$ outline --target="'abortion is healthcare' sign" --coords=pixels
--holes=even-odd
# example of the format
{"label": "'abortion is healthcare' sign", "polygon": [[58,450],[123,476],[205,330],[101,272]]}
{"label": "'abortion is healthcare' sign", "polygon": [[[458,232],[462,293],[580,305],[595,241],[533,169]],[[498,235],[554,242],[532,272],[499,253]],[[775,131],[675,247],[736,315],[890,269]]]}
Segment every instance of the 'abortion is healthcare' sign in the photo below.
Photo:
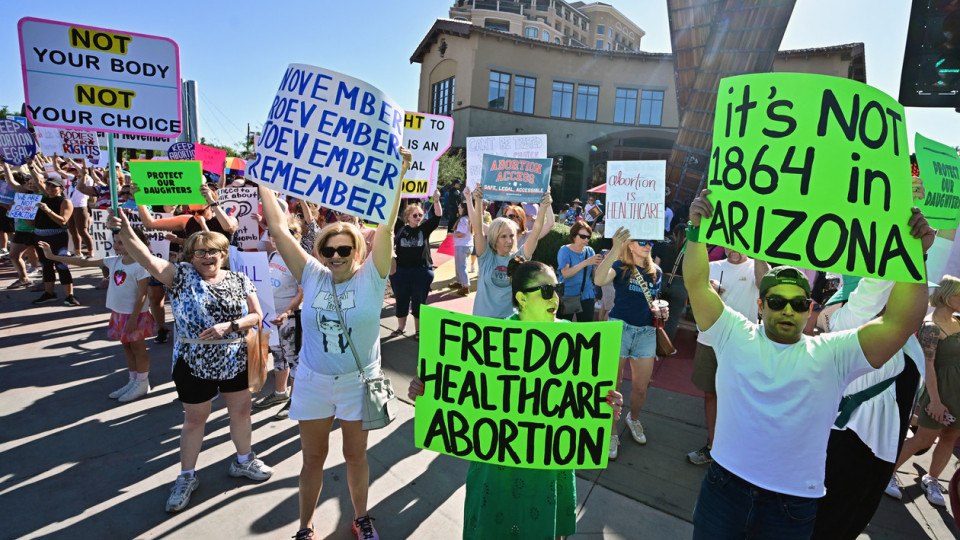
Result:
{"label": "'abortion is healthcare' sign", "polygon": [[388,222],[397,192],[400,188],[402,159],[399,150],[403,137],[404,111],[384,93],[362,81],[327,69],[301,64],[291,64],[285,72],[256,146],[256,158],[248,161],[245,178],[283,193],[381,224]]}

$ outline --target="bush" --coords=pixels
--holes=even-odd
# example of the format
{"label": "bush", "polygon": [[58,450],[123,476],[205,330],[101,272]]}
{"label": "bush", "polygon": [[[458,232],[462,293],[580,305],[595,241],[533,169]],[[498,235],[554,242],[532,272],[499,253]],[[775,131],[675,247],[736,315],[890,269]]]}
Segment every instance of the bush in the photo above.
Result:
{"label": "bush", "polygon": [[[560,248],[569,243],[569,235],[570,227],[560,223],[556,223],[552,229],[541,239],[536,250],[533,255],[532,260],[535,260],[557,269],[557,256]],[[599,246],[602,239],[598,234],[594,233],[588,245],[593,249],[595,253],[601,253],[603,249]]]}

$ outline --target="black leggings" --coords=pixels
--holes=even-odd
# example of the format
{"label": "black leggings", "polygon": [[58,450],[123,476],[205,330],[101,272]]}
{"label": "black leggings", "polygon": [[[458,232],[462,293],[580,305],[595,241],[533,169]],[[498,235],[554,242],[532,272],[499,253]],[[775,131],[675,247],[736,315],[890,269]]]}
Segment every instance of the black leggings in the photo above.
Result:
{"label": "black leggings", "polygon": [[[60,283],[64,285],[68,285],[73,283],[71,274],[67,265],[63,263],[58,263],[48,259],[44,255],[43,250],[38,248],[37,252],[42,268],[43,283],[51,283],[55,281],[56,274],[59,274]],[[69,236],[66,230],[52,236],[36,236],[37,241],[43,241],[50,245],[51,252],[57,255],[66,255],[69,240]]]}

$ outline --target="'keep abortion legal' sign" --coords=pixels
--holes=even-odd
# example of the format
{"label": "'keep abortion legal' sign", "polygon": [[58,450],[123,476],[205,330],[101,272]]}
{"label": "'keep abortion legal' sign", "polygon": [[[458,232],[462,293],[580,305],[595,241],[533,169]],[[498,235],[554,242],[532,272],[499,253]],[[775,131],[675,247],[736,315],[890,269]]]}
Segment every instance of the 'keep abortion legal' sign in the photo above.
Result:
{"label": "'keep abortion legal' sign", "polygon": [[913,205],[904,109],[896,100],[876,89],[853,80],[812,74],[768,73],[729,77],[720,81],[708,181],[714,213],[709,223],[701,223],[700,241],[722,245],[767,261],[846,274],[912,282],[925,282],[921,242],[911,237],[907,224]]}
{"label": "'keep abortion legal' sign", "polygon": [[388,222],[397,192],[400,188],[402,159],[399,150],[403,137],[404,111],[387,95],[365,82],[330,70],[302,64],[291,64],[285,72],[256,146],[256,158],[247,162],[246,178],[277,191],[377,223]]}
{"label": "'keep abortion legal' sign", "polygon": [[454,122],[452,118],[431,114],[406,112],[404,120],[404,145],[412,154],[412,163],[402,182],[402,198],[425,198],[431,196],[436,190],[438,168],[437,160],[451,146]]}
{"label": "'keep abortion legal' sign", "polygon": [[205,204],[206,200],[201,193],[201,187],[203,179],[200,161],[177,161],[133,160],[128,163],[132,181],[137,184],[139,190],[135,195],[137,205],[196,204]]}
{"label": "'keep abortion legal' sign", "polygon": [[18,25],[27,114],[35,125],[163,137],[175,137],[181,133],[179,50],[176,43],[166,38],[34,18],[25,16]]}
{"label": "'keep abortion legal' sign", "polygon": [[608,390],[614,390],[622,326],[614,322],[580,323],[534,323],[478,317],[424,306],[422,310],[418,374],[425,386],[424,395],[417,398],[415,420],[415,446],[471,460],[524,468],[555,469],[606,468],[613,411],[606,399]]}
{"label": "'keep abortion legal' sign", "polygon": [[37,146],[33,137],[26,127],[10,118],[0,119],[0,155],[6,163],[13,165],[23,165],[37,153]]}

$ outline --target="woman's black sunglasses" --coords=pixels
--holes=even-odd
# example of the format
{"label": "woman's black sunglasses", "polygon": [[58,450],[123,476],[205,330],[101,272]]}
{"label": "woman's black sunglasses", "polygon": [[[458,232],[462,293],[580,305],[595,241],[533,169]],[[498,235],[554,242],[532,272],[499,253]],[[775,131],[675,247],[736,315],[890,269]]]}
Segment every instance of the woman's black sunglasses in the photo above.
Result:
{"label": "woman's black sunglasses", "polygon": [[769,307],[775,311],[780,311],[784,309],[788,303],[795,312],[804,312],[808,311],[812,303],[812,299],[802,298],[793,298],[788,300],[779,296],[767,296],[765,299]]}
{"label": "woman's black sunglasses", "polygon": [[522,289],[521,292],[528,293],[534,292],[538,290],[540,291],[541,295],[544,300],[549,300],[554,297],[557,285],[553,284],[545,284],[525,289]]}
{"label": "woman's black sunglasses", "polygon": [[346,246],[330,247],[326,246],[318,249],[321,255],[326,258],[332,258],[336,254],[342,257],[348,257],[352,252],[354,246]]}

